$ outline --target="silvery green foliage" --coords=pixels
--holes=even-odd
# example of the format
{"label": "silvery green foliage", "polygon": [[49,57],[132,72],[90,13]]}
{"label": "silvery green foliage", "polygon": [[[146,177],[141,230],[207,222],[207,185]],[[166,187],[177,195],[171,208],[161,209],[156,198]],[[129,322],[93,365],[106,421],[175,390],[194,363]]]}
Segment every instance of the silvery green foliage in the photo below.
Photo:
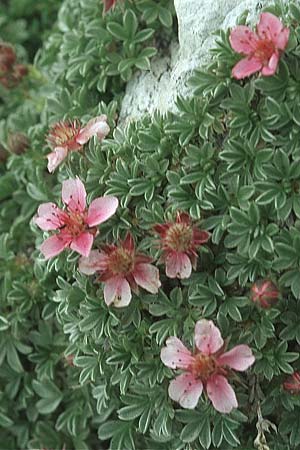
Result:
{"label": "silvery green foliage", "polygon": [[[65,0],[54,24],[47,22],[44,29],[49,35],[35,58],[36,65],[20,89],[1,93],[0,141],[7,148],[8,133],[19,131],[27,134],[32,145],[23,155],[11,154],[0,169],[0,270],[1,292],[0,329],[0,435],[2,448],[95,449],[252,449],[259,430],[258,443],[265,438],[270,448],[277,450],[293,450],[299,447],[299,397],[284,391],[281,386],[287,375],[300,368],[298,358],[300,339],[299,308],[300,229],[299,100],[300,9],[297,1],[284,8],[279,2],[272,9],[291,29],[290,47],[282,58],[278,74],[270,78],[252,78],[240,83],[231,79],[231,69],[239,57],[229,48],[228,33],[222,32],[217,39],[210,66],[195,72],[190,81],[194,94],[190,100],[178,98],[178,114],[146,116],[124,128],[115,128],[126,81],[139,69],[147,70],[155,51],[166,52],[163,42],[169,42],[175,31],[172,1],[127,0],[103,18],[99,0]],[[114,241],[131,229],[140,250],[157,258],[158,250],[152,230],[153,225],[173,217],[177,210],[187,211],[200,226],[212,233],[211,242],[201,250],[197,269],[187,281],[167,280],[161,267],[162,288],[157,296],[141,291],[123,311],[105,307],[101,285],[77,271],[78,255],[66,252],[45,264],[37,248],[44,238],[31,220],[39,204],[48,201],[59,202],[62,180],[77,175],[84,181],[91,199],[106,193],[118,196],[121,207],[109,223],[103,225],[96,242]],[[174,375],[160,361],[160,350],[168,336],[175,335],[191,345],[195,321],[202,317],[214,320],[233,346],[243,342],[251,346],[257,358],[254,368],[234,381],[240,408],[229,415],[217,414],[203,396],[195,411],[182,410],[167,397],[168,382]],[[45,135],[51,123],[61,119],[78,117],[84,122],[101,113],[107,114],[113,133],[101,144],[90,142],[83,154],[76,153],[53,175],[47,173]],[[270,277],[279,285],[282,299],[270,310],[258,309],[249,299],[249,291],[254,280]],[[267,432],[265,419],[276,425]]]}

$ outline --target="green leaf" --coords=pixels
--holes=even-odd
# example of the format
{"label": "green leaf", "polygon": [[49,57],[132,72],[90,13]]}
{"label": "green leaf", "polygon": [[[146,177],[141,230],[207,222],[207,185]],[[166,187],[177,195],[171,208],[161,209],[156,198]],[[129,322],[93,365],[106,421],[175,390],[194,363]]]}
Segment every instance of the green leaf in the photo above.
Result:
{"label": "green leaf", "polygon": [[37,402],[36,407],[40,414],[49,414],[56,410],[63,398],[63,394],[62,393],[53,382],[49,380],[45,380],[41,382],[34,380],[33,383],[33,389],[42,399]]}

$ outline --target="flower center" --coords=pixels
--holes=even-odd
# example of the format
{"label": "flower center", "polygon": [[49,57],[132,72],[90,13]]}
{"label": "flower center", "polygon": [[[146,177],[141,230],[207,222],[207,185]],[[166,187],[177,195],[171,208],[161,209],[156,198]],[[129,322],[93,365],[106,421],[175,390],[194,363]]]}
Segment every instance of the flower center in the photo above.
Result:
{"label": "flower center", "polygon": [[168,247],[173,250],[183,252],[188,251],[190,248],[192,243],[193,233],[192,227],[188,225],[180,223],[175,223],[167,231],[165,240]]}
{"label": "flower center", "polygon": [[64,222],[65,226],[68,231],[72,236],[73,237],[75,237],[79,235],[84,231],[86,227],[85,220],[86,213],[85,212],[81,213],[77,213],[71,212],[69,211],[66,215]]}
{"label": "flower center", "polygon": [[133,271],[134,265],[134,255],[130,252],[127,250],[123,248],[117,248],[110,254],[109,258],[108,267],[111,272],[115,275],[128,274]]}
{"label": "flower center", "polygon": [[62,147],[66,147],[70,150],[75,150],[80,148],[81,146],[76,142],[76,138],[80,131],[80,125],[78,121],[74,120],[75,121],[59,122],[52,127],[47,138],[48,142],[53,148],[61,146]]}
{"label": "flower center", "polygon": [[274,53],[275,51],[275,47],[274,43],[270,40],[264,39],[266,40],[259,40],[256,44],[255,53],[255,57],[259,59],[264,65],[267,65],[271,57]]}
{"label": "flower center", "polygon": [[216,359],[211,355],[205,355],[201,353],[195,355],[194,360],[191,366],[191,371],[195,377],[202,379],[201,380],[201,381],[206,382],[209,378],[211,376],[217,371],[217,366]]}

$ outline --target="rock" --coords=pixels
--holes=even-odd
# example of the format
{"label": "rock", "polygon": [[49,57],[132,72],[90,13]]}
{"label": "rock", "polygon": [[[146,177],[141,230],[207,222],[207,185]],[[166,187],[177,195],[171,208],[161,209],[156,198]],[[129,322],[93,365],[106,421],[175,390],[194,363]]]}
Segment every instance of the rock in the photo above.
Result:
{"label": "rock", "polygon": [[[158,58],[152,61],[152,72],[139,72],[128,82],[125,96],[123,100],[120,116],[121,123],[125,121],[138,119],[146,113],[152,114],[156,109],[163,113],[167,111],[176,111],[175,101],[178,94],[185,97],[190,95],[191,91],[186,82],[194,69],[208,62],[210,57],[209,50],[214,44],[215,37],[213,33],[219,29],[226,29],[235,25],[239,17],[248,9],[248,23],[256,23],[261,7],[273,3],[272,0],[265,0],[261,2],[254,0],[174,0],[178,21],[178,35],[179,45],[173,42],[170,49],[171,57]],[[283,0],[285,4],[290,0]]]}

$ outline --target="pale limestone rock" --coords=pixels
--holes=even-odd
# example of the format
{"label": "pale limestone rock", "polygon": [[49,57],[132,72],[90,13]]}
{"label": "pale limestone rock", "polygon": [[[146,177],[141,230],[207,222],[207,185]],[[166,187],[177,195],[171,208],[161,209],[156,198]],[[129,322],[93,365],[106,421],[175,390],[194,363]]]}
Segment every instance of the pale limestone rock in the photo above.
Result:
{"label": "pale limestone rock", "polygon": [[[178,35],[179,45],[175,43],[171,44],[170,57],[158,58],[152,62],[152,72],[138,72],[127,85],[126,92],[122,105],[120,116],[121,122],[139,118],[146,113],[152,114],[156,109],[163,113],[167,111],[176,111],[175,101],[178,94],[188,96],[191,92],[186,82],[193,70],[209,61],[210,56],[209,50],[213,45],[215,38],[212,34],[219,29],[226,29],[235,25],[238,18],[248,9],[248,23],[256,23],[261,7],[270,4],[273,0],[174,0],[178,21]],[[289,0],[282,0],[287,4]]]}

